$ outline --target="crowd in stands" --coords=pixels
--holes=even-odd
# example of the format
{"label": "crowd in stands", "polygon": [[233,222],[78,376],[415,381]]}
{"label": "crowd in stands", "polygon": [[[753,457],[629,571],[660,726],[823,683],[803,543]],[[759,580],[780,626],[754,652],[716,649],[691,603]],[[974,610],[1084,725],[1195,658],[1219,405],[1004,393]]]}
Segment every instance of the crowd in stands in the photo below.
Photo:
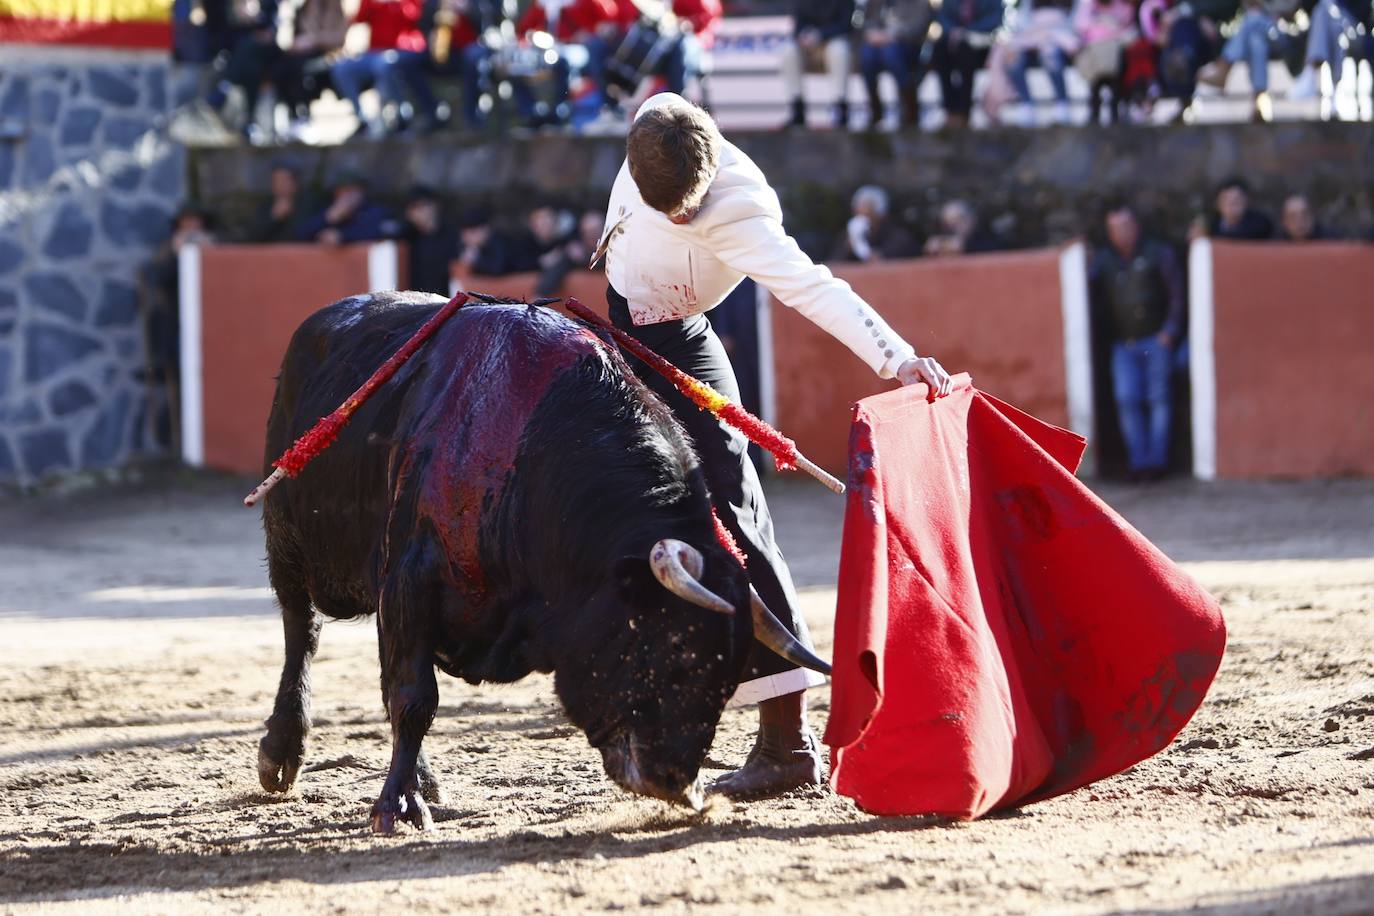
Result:
{"label": "crowd in stands", "polygon": [[[180,120],[185,136],[235,120],[253,140],[265,135],[255,119],[259,97],[266,91],[292,119],[286,135],[296,136],[309,115],[310,103],[328,89],[354,107],[358,137],[456,127],[481,128],[508,106],[521,126],[592,130],[623,125],[627,103],[644,92],[693,90],[699,96],[722,10],[721,0],[360,0],[350,19],[341,0],[174,0],[175,53],[182,61],[206,65],[206,86],[197,107]],[[1374,59],[1370,0],[803,0],[792,0],[793,35],[777,63],[790,112],[778,114],[780,124],[806,124],[805,73],[826,73],[832,124],[851,127],[848,85],[857,72],[867,93],[867,127],[883,124],[888,110],[880,84],[885,75],[895,84],[899,125],[921,124],[919,85],[929,73],[938,80],[945,126],[966,126],[977,103],[992,121],[1028,125],[1042,119],[1065,123],[1073,118],[1066,75],[1072,68],[1088,88],[1088,120],[1144,118],[1160,98],[1178,99],[1178,119],[1187,118],[1200,85],[1222,86],[1236,63],[1247,65],[1254,119],[1269,118],[1269,61],[1283,59],[1297,77],[1287,95],[1308,100],[1323,92],[1322,67],[1339,81],[1345,61]],[[1032,65],[1045,71],[1051,97],[1033,99],[1028,76]],[[461,98],[450,106],[436,93],[436,84],[453,86]],[[225,107],[236,86],[245,111],[231,118]],[[377,105],[364,105],[363,94],[375,89]],[[974,78],[986,71],[977,100]]]}

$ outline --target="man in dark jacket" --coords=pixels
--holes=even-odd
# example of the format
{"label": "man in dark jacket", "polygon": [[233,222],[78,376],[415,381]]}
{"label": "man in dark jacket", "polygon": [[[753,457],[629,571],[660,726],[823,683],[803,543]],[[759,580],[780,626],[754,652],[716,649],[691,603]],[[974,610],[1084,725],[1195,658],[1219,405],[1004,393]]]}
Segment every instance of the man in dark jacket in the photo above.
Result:
{"label": "man in dark jacket", "polygon": [[855,7],[854,0],[794,0],[794,41],[784,48],[780,66],[785,90],[791,100],[791,117],[788,126],[803,127],[806,123],[806,107],[803,92],[803,73],[809,70],[823,69],[831,78],[833,93],[833,124],[840,129],[847,127],[849,118],[847,90],[851,67],[851,39],[854,26]]}
{"label": "man in dark jacket", "polygon": [[933,46],[932,63],[939,75],[943,103],[946,113],[948,126],[958,128],[967,127],[973,101],[974,74],[984,65],[996,34],[1003,24],[1005,9],[1001,0],[945,0],[935,18],[941,27],[941,34]]}
{"label": "man in dark jacket", "polygon": [[401,224],[388,208],[369,200],[366,181],[357,174],[346,174],[334,186],[330,204],[305,224],[300,233],[301,240],[314,240],[329,244],[339,244],[395,238],[401,233]]}
{"label": "man in dark jacket", "polygon": [[1237,177],[1226,180],[1219,188],[1215,197],[1216,211],[1208,223],[1208,235],[1217,238],[1250,241],[1271,239],[1274,230],[1272,221],[1268,215],[1250,207],[1248,182]]}
{"label": "man in dark jacket", "polygon": [[458,255],[458,232],[444,220],[441,203],[436,193],[428,187],[417,186],[411,190],[406,206],[404,237],[407,243],[410,289],[448,296],[450,288],[450,262]]}
{"label": "man in dark jacket", "polygon": [[1158,240],[1142,239],[1137,217],[1129,204],[1111,208],[1106,217],[1107,246],[1097,252],[1089,272],[1095,310],[1110,330],[1113,389],[1132,478],[1148,481],[1162,477],[1167,469],[1172,419],[1171,381],[1175,350],[1184,329],[1184,279],[1172,249]]}

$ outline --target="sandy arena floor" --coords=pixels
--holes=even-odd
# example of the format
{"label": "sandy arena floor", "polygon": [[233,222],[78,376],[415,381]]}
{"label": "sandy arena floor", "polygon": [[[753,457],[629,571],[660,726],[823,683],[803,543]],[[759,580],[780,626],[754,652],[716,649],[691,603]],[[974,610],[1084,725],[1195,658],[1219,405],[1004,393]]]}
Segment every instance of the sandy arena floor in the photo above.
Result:
{"label": "sandy arena floor", "polygon": [[[1204,907],[1221,912],[1374,912],[1374,482],[1112,489],[1103,494],[1221,598],[1231,632],[1228,657],[1203,711],[1171,748],[1123,775],[1016,813],[969,824],[871,817],[822,790],[744,806],[717,805],[700,819],[619,792],[602,776],[598,757],[561,718],[547,678],[479,689],[441,678],[442,707],[426,745],[451,798],[435,810],[438,832],[377,840],[367,833],[367,814],[388,758],[371,624],[329,624],[314,671],[316,727],[297,792],[285,798],[266,796],[256,785],[256,746],[279,673],[282,638],[265,581],[258,516],[239,507],[240,483],[195,478],[180,484],[0,504],[0,912],[375,912],[634,910],[725,912],[1104,912]],[[806,591],[808,615],[827,652],[842,504],[805,481],[772,486],[782,540]],[[712,761],[741,761],[752,731],[748,714],[727,712]],[[823,726],[828,694],[815,692],[814,724]]]}

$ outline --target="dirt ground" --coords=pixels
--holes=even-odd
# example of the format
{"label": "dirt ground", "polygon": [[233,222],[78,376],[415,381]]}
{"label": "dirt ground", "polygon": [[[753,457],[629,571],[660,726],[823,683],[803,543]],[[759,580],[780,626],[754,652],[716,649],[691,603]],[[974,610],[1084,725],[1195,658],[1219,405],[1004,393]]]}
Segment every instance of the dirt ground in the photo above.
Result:
{"label": "dirt ground", "polygon": [[[1025,810],[972,823],[872,818],[826,790],[734,807],[720,802],[698,817],[620,792],[601,774],[598,756],[560,716],[547,678],[479,689],[441,678],[442,707],[426,745],[450,795],[433,834],[373,838],[366,818],[388,758],[371,624],[328,624],[315,670],[316,727],[297,791],[283,799],[259,791],[255,748],[278,678],[282,640],[266,585],[258,516],[239,507],[240,482],[193,478],[179,483],[0,503],[0,912],[141,913],[659,910],[717,912],[1083,912],[1168,910],[1200,906],[1218,912],[1374,912],[1374,482],[1207,486],[1179,482],[1147,490],[1107,489],[1104,495],[1221,598],[1231,631],[1228,656],[1203,710],[1173,746],[1125,774]],[[782,540],[803,585],[808,616],[828,651],[841,501],[803,481],[771,485]],[[753,721],[742,711],[727,713],[711,761],[717,767],[743,759]],[[829,693],[814,692],[814,725],[823,727]]]}

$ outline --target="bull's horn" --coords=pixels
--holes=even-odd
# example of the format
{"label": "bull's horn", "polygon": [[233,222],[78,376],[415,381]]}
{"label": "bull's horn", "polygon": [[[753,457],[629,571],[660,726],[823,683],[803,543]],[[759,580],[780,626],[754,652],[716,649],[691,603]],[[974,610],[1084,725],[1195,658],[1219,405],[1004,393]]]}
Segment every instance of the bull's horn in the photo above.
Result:
{"label": "bull's horn", "polygon": [[666,538],[656,543],[651,551],[649,561],[654,576],[668,591],[698,606],[723,614],[732,614],[736,611],[730,603],[701,584],[699,580],[705,567],[702,554],[691,545],[681,540]]}
{"label": "bull's horn", "polygon": [[803,645],[776,617],[766,605],[755,589],[751,586],[751,605],[755,638],[783,658],[800,666],[817,671],[827,676],[831,674],[831,665],[818,657]]}

